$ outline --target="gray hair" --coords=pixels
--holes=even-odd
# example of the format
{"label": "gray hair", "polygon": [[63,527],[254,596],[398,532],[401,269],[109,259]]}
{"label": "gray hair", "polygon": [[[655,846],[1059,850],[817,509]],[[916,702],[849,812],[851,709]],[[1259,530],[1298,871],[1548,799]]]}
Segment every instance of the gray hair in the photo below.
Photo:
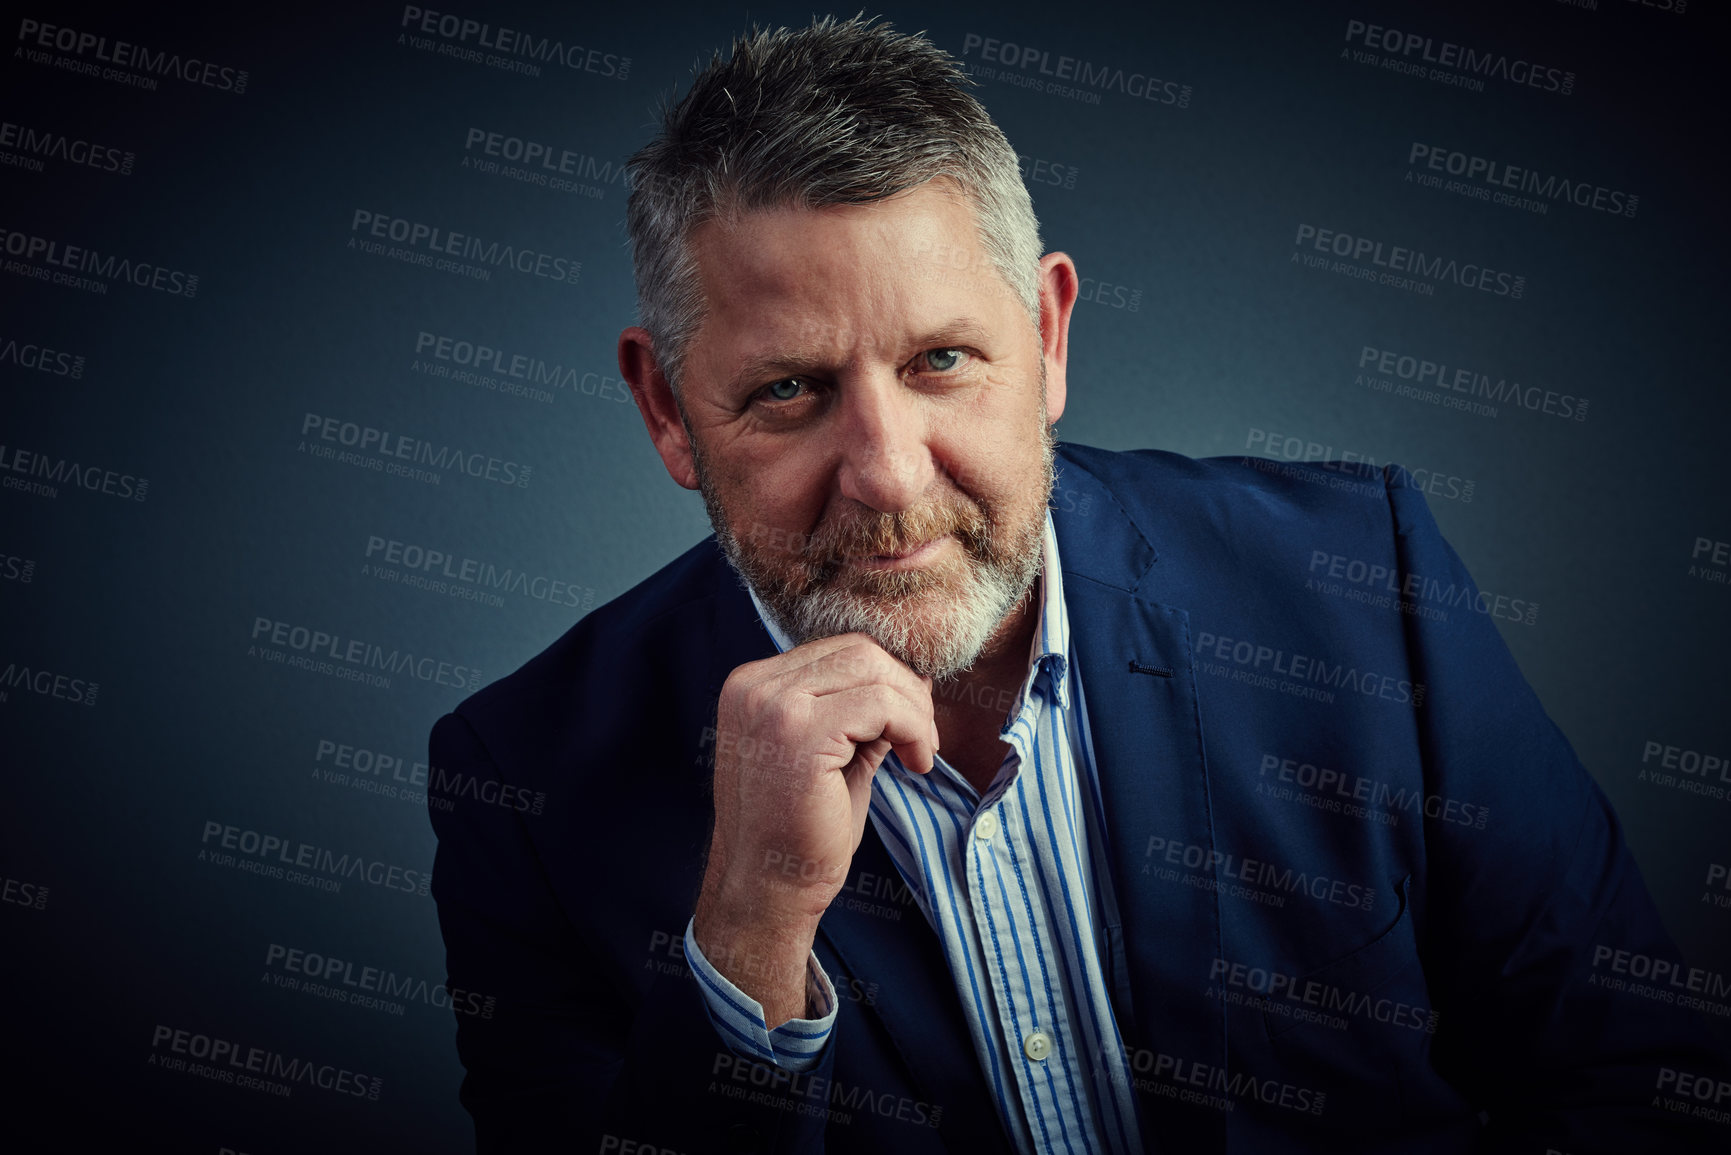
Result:
{"label": "gray hair", "polygon": [[841,23],[827,16],[798,31],[757,29],[735,40],[730,60],[716,52],[678,104],[664,110],[662,133],[627,162],[633,186],[626,209],[641,323],[650,334],[659,364],[677,393],[687,344],[702,324],[706,305],[688,241],[694,228],[709,220],[758,209],[872,204],[940,177],[952,179],[973,206],[982,248],[1037,327],[1039,320],[1037,271],[1041,248],[1037,221],[1012,146],[984,109],[962,86],[973,84],[952,58],[921,35],[903,35],[857,16]]}

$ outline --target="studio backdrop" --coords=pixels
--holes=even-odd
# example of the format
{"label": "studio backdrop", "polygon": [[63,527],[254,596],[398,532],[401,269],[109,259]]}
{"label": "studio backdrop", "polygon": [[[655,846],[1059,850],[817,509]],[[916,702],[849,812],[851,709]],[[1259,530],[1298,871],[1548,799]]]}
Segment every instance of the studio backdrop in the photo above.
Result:
{"label": "studio backdrop", "polygon": [[[655,133],[658,107],[750,23],[804,25],[805,5],[379,3],[95,8],[39,0],[10,18],[0,94],[0,950],[7,1002],[0,1088],[7,1150],[97,1150],[97,1139],[184,1152],[462,1152],[472,1144],[454,1045],[456,1016],[490,1014],[490,992],[449,992],[429,877],[436,845],[427,814],[478,786],[426,761],[431,723],[710,532],[700,500],[667,479],[619,375],[614,341],[635,316],[623,161]],[[1365,561],[1318,551],[1293,559],[1291,583],[1369,614],[1487,614],[1614,807],[1680,951],[1676,958],[1595,956],[1596,980],[1724,1022],[1731,1013],[1731,506],[1727,500],[1724,24],[1696,0],[1010,4],[888,4],[881,14],[954,54],[1018,152],[1048,248],[1069,252],[1081,270],[1062,440],[1237,458],[1248,471],[1333,459],[1311,482],[1349,487],[1388,461],[1408,467],[1480,588],[1399,590]],[[675,960],[679,925],[642,944],[645,968]],[[486,798],[533,821],[543,797]]]}

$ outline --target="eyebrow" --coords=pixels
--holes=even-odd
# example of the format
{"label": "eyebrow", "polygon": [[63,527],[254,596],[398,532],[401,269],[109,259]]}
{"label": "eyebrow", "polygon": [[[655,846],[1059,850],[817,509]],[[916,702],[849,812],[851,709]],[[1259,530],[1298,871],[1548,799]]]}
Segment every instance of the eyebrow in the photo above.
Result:
{"label": "eyebrow", "polygon": [[[815,344],[748,356],[728,383],[729,391],[743,390],[754,385],[827,368],[830,363],[825,355]],[[914,337],[911,344],[920,350],[966,344],[986,344],[990,338],[987,330],[977,322],[967,318],[956,318]]]}

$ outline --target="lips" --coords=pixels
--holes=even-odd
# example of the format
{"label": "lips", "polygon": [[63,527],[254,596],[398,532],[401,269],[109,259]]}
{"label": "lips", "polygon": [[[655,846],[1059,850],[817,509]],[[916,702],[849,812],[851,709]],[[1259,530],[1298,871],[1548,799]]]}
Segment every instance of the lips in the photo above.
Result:
{"label": "lips", "polygon": [[909,546],[897,552],[884,554],[872,555],[868,560],[885,561],[905,559],[923,551],[936,543],[936,538],[918,544]]}
{"label": "lips", "polygon": [[921,543],[904,547],[896,552],[854,556],[848,559],[851,564],[872,568],[913,568],[927,561],[938,552],[948,535],[941,535]]}

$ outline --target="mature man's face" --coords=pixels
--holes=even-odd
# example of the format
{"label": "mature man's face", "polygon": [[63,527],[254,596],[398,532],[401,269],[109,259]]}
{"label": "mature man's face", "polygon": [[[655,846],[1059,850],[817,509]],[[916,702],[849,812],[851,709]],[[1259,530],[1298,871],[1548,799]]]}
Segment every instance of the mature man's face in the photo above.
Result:
{"label": "mature man's face", "polygon": [[688,346],[680,397],[698,483],[726,553],[795,642],[856,630],[865,632],[919,673],[940,680],[969,666],[1032,587],[1040,568],[1044,509],[1052,485],[1050,427],[1063,412],[1062,362],[1057,389],[1049,390],[1041,334],[980,247],[972,208],[946,181],[936,181],[874,205],[764,211],[703,225],[692,238],[708,309],[705,323]]}

